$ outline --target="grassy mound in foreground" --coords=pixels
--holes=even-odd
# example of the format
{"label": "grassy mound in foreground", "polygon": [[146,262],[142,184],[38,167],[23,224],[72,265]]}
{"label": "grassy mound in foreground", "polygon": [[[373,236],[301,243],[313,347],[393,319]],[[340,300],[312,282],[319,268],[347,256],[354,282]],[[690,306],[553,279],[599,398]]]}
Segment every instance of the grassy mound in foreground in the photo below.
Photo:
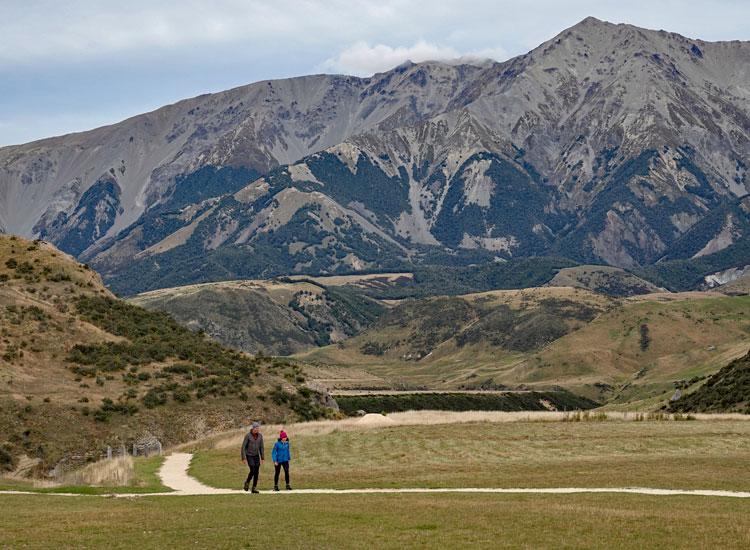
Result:
{"label": "grassy mound in foreground", "polygon": [[59,485],[49,486],[35,484],[32,480],[0,477],[0,491],[19,491],[49,494],[64,493],[87,495],[100,495],[124,493],[136,493],[140,494],[151,493],[171,492],[172,490],[162,484],[158,471],[164,461],[164,456],[153,456],[132,458],[132,470],[125,475],[127,482],[110,478],[99,481],[95,481],[99,472],[112,468],[118,468],[117,461],[102,461],[91,464],[84,468],[67,474],[59,481]]}

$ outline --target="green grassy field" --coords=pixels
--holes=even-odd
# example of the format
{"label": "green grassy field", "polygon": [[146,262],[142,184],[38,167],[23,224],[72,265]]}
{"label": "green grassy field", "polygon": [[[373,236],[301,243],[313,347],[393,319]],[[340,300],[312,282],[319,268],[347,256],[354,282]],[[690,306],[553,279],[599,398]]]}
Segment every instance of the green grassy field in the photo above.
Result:
{"label": "green grassy field", "polygon": [[204,548],[425,548],[437,547],[518,548],[746,548],[750,542],[750,501],[717,498],[677,497],[662,498],[628,495],[313,495],[283,495],[180,497],[151,497],[108,500],[92,497],[71,498],[50,496],[0,496],[0,547],[68,547],[161,548],[182,545]]}
{"label": "green grassy field", "polygon": [[[663,488],[750,490],[750,421],[628,421],[610,420],[602,422],[541,422],[477,423],[448,425],[400,426],[359,430],[339,430],[323,435],[297,435],[291,432],[293,450],[292,479],[296,487],[346,488],[351,487],[608,487],[641,486]],[[239,441],[225,441],[218,444],[227,447],[196,451],[190,473],[205,483],[215,487],[239,488],[247,471],[239,459]],[[270,459],[261,471],[261,488],[271,488],[273,471]],[[273,436],[267,434],[269,460]]]}
{"label": "green grassy field", "polygon": [[[750,499],[686,496],[660,497],[624,494],[528,495],[510,494],[372,494],[318,495],[295,492],[282,494],[181,496],[104,499],[94,496],[67,497],[45,494],[24,496],[0,495],[0,547],[64,547],[159,548],[178,545],[217,548],[417,548],[446,547],[513,548],[746,548],[750,543]],[[293,446],[292,481],[296,488],[417,487],[447,487],[644,486],[665,488],[750,490],[750,422],[742,420],[541,422],[524,420],[512,422],[483,422],[379,427],[350,425],[290,425]],[[239,458],[237,437],[225,436],[198,443],[190,473],[208,485],[237,488],[247,473]],[[153,488],[158,459],[139,462],[137,477],[144,486]],[[270,488],[273,473],[269,462],[262,468],[261,488]],[[273,437],[268,429],[268,455]]]}

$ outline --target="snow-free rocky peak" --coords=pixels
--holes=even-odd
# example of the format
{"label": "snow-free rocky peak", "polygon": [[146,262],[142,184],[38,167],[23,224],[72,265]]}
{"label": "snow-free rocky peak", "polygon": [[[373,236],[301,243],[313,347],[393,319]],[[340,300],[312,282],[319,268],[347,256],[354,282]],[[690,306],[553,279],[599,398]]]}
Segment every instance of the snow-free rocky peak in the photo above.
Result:
{"label": "snow-free rocky peak", "polygon": [[96,130],[0,149],[0,229],[48,239],[99,268],[109,283],[123,292],[209,279],[401,267],[420,262],[472,262],[551,254],[631,268],[673,259],[704,258],[720,270],[750,259],[742,244],[749,233],[747,164],[750,160],[750,43],[706,41],[587,18],[526,54],[505,62],[407,63],[369,78],[321,75],[262,82],[188,100]]}

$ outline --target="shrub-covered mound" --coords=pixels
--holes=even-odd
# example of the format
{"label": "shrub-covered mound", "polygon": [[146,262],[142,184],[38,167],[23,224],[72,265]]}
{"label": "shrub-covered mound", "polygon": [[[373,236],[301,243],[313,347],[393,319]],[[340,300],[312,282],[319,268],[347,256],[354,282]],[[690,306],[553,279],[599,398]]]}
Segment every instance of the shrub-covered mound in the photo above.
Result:
{"label": "shrub-covered mound", "polygon": [[14,469],[22,455],[38,460],[37,473],[46,473],[58,465],[63,470],[101,457],[108,446],[117,449],[154,437],[166,446],[201,437],[210,431],[245,426],[252,420],[279,421],[307,420],[330,414],[321,395],[307,387],[301,365],[292,361],[249,355],[227,348],[181,326],[166,313],[152,312],[116,299],[102,284],[97,273],[46,243],[0,235],[0,471]]}
{"label": "shrub-covered mound", "polygon": [[669,408],[676,412],[738,412],[750,414],[750,352],[743,357],[733,361],[713,375],[701,386],[697,390],[669,404]]}

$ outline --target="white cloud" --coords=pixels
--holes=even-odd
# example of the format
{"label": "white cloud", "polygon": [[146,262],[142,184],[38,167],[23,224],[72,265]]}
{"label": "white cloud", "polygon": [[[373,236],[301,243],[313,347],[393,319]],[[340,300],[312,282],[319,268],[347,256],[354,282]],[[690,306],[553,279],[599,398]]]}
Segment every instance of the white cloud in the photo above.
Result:
{"label": "white cloud", "polygon": [[504,47],[499,46],[492,48],[486,48],[474,51],[471,51],[460,57],[467,60],[475,59],[479,60],[490,59],[497,61],[504,61],[510,58],[511,56]]}
{"label": "white cloud", "polygon": [[393,47],[382,44],[378,44],[371,46],[365,41],[359,41],[347,47],[336,56],[328,59],[321,64],[324,70],[364,76],[388,70],[407,60],[418,62],[429,60],[448,59],[459,57],[459,53],[452,48],[446,47],[421,40],[409,47]]}
{"label": "white cloud", "polygon": [[501,61],[508,58],[507,52],[501,47],[485,49],[471,52],[461,53],[452,47],[420,40],[411,46],[406,47],[400,46],[394,47],[382,44],[378,44],[371,46],[365,41],[359,41],[347,47],[336,56],[326,59],[320,66],[321,71],[338,72],[360,76],[367,76],[388,70],[408,60],[416,63],[431,60],[467,60],[492,59]]}

